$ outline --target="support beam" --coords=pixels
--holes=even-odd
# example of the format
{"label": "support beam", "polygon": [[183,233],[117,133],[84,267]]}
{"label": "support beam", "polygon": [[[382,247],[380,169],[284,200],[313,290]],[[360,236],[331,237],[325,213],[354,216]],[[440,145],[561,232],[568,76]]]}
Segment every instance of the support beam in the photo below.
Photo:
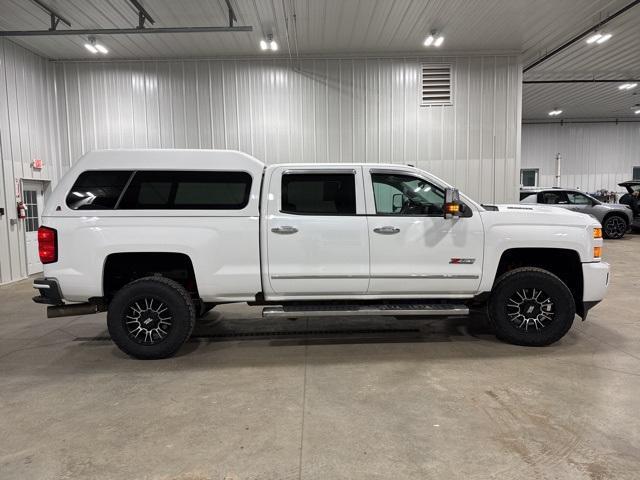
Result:
{"label": "support beam", "polygon": [[40,36],[99,35],[125,35],[148,34],[181,33],[209,33],[232,32],[249,32],[253,31],[253,26],[211,27],[174,27],[152,28],[101,29],[58,30],[0,31],[0,37],[17,37]]}
{"label": "support beam", "polygon": [[145,21],[149,21],[149,23],[154,24],[155,22],[148,12],[146,10],[139,2],[138,0],[128,0],[132,5],[138,12],[138,26],[137,28],[141,29],[145,28]]}
{"label": "support beam", "polygon": [[49,7],[40,0],[32,0],[32,2],[36,4],[46,12],[50,15],[50,27],[49,31],[55,31],[60,21],[61,21],[65,24],[70,27],[71,23],[64,17],[62,16],[56,11]]}
{"label": "support beam", "polygon": [[229,19],[229,27],[233,27],[234,26],[234,22],[237,22],[237,18],[229,0],[225,0],[226,6],[227,4]]}
{"label": "support beam", "polygon": [[629,10],[634,7],[640,4],[640,0],[635,0],[620,9],[595,25],[575,36],[566,42],[524,68],[522,73],[525,73],[535,67],[546,61],[580,40]]}

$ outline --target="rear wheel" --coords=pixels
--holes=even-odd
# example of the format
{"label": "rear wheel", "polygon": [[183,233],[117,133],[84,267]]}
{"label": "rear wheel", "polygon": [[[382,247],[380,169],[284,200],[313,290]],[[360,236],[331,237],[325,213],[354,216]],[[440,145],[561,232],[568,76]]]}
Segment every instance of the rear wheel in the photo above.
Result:
{"label": "rear wheel", "polygon": [[628,229],[628,223],[626,219],[619,215],[610,215],[604,219],[603,226],[603,234],[604,238],[611,239],[618,239],[622,238]]}
{"label": "rear wheel", "polygon": [[175,354],[191,334],[195,321],[195,307],[188,293],[183,286],[172,280],[159,276],[138,279],[128,284],[118,291],[109,306],[107,318],[108,330],[113,340],[122,351],[133,357],[143,359],[154,359],[170,357]]}
{"label": "rear wheel", "polygon": [[564,282],[548,271],[532,267],[524,267],[507,272],[499,278],[494,287],[489,304],[489,317],[499,339],[509,343],[528,346],[544,346],[552,344],[564,336],[572,325],[575,315],[575,302],[571,292]]}

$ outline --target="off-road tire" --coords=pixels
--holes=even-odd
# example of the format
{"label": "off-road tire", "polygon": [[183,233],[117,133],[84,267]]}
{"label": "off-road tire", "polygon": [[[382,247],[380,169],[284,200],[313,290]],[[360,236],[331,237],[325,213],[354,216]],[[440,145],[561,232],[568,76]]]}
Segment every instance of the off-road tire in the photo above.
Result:
{"label": "off-road tire", "polygon": [[[108,306],[107,323],[109,332],[114,342],[124,353],[139,359],[159,359],[173,356],[188,339],[193,331],[196,315],[194,304],[189,294],[183,286],[173,280],[160,276],[151,276],[135,280],[121,288],[116,294]],[[139,339],[134,339],[127,323],[131,317],[132,307],[137,302],[143,308],[145,298],[164,303],[171,315],[171,323],[166,336],[152,344],[141,344]]]}
{"label": "off-road tire", "polygon": [[[575,301],[570,290],[564,282],[555,275],[543,269],[532,267],[524,267],[512,270],[504,274],[496,281],[490,298],[488,307],[489,319],[499,339],[508,343],[526,346],[547,346],[561,339],[571,327],[576,313]],[[516,292],[530,291],[543,291],[553,304],[554,314],[552,320],[547,324],[539,329],[535,328],[538,324],[526,329],[517,326],[518,322],[509,316],[513,314],[513,307],[507,306],[511,298],[519,294]]]}

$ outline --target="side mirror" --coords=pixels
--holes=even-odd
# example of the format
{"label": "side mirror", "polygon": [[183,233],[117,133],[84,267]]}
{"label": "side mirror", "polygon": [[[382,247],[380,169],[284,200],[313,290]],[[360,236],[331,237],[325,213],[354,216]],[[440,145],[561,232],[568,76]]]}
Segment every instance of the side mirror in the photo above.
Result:
{"label": "side mirror", "polygon": [[459,217],[462,211],[462,206],[460,200],[459,190],[454,188],[446,188],[445,193],[444,214],[444,218],[448,219],[456,217]]}

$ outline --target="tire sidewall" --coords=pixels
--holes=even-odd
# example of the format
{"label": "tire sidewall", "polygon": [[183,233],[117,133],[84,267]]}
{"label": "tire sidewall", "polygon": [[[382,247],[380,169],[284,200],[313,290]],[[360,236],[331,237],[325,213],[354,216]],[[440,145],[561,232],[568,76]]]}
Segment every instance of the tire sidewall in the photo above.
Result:
{"label": "tire sidewall", "polygon": [[[142,279],[131,283],[122,288],[115,296],[109,306],[107,317],[108,330],[113,340],[122,351],[136,358],[149,359],[165,358],[175,354],[191,334],[195,315],[193,305],[189,305],[190,300],[182,286],[174,282]],[[157,298],[164,302],[172,313],[173,323],[166,338],[157,344],[151,345],[142,345],[131,339],[125,327],[123,319],[131,302],[140,296],[145,296]]]}
{"label": "tire sidewall", "polygon": [[[497,336],[501,339],[518,345],[539,346],[549,345],[560,339],[571,328],[575,315],[575,302],[569,288],[556,276],[548,272],[538,269],[519,272],[515,271],[507,273],[496,285],[490,301],[489,312],[492,321],[496,329]],[[507,313],[507,303],[510,297],[519,289],[529,289],[534,288],[542,290],[549,296],[555,307],[555,317],[546,327],[540,330],[531,327],[527,330],[517,328],[509,319]]]}

